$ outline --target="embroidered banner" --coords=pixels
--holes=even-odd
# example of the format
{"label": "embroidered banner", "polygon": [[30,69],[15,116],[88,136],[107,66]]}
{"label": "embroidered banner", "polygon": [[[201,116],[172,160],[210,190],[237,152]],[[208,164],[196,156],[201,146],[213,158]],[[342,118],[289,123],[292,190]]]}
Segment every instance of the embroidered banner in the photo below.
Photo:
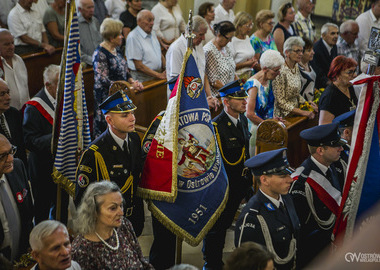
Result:
{"label": "embroidered banner", "polygon": [[181,73],[174,88],[165,114],[152,141],[145,164],[139,192],[146,198],[154,200],[148,202],[149,208],[155,217],[180,238],[192,245],[197,245],[203,238],[216,221],[223,210],[228,196],[228,181],[218,148],[204,89],[195,61],[189,48],[185,55]]}

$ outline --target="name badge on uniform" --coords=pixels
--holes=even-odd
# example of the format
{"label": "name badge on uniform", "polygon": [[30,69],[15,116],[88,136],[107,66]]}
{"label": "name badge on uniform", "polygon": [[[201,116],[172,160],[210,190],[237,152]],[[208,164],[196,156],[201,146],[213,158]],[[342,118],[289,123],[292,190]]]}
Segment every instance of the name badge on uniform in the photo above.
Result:
{"label": "name badge on uniform", "polygon": [[269,211],[275,211],[276,209],[272,203],[266,203],[264,204]]}
{"label": "name badge on uniform", "polygon": [[119,165],[113,165],[113,168],[123,168],[123,165],[121,164],[117,164]]}

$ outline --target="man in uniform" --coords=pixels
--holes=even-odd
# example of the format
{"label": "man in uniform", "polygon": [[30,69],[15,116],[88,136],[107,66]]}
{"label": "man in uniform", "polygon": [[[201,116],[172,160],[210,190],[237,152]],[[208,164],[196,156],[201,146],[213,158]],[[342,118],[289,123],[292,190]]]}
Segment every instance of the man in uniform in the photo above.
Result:
{"label": "man in uniform", "polygon": [[144,213],[142,200],[135,196],[142,168],[141,149],[141,143],[138,135],[135,131],[135,120],[134,111],[136,107],[129,98],[123,91],[118,91],[104,101],[100,106],[108,125],[107,131],[100,135],[83,154],[77,169],[76,176],[77,181],[76,188],[75,204],[78,206],[85,190],[90,183],[102,180],[109,180],[114,182],[120,187],[124,200],[124,210],[127,217],[131,222],[137,236],[141,234],[144,223]]}
{"label": "man in uniform", "polygon": [[223,265],[222,258],[225,239],[227,229],[231,226],[232,222],[240,203],[247,193],[252,185],[252,177],[248,170],[244,165],[244,161],[249,158],[248,146],[249,142],[248,122],[244,114],[246,107],[248,95],[239,79],[223,86],[219,91],[223,103],[224,109],[218,116],[213,119],[213,122],[218,143],[221,153],[229,182],[229,192],[227,204],[219,219],[205,237],[203,244],[203,252],[205,263],[203,269],[222,269]]}
{"label": "man in uniform", "polygon": [[307,141],[311,156],[305,160],[292,176],[295,181],[292,186],[289,192],[293,198],[297,213],[301,223],[299,247],[299,251],[297,255],[299,267],[303,268],[325,248],[331,243],[331,236],[335,224],[336,216],[340,206],[341,196],[341,192],[344,181],[344,170],[341,165],[340,156],[346,141],[341,138],[338,132],[338,123],[334,123],[312,127],[301,132],[300,136]]}
{"label": "man in uniform", "polygon": [[299,222],[292,199],[288,193],[292,180],[290,176],[292,171],[289,167],[285,148],[280,149],[261,153],[251,158],[245,162],[245,165],[250,168],[258,185],[259,189],[256,194],[252,197],[244,208],[237,221],[235,232],[235,246],[240,246],[242,242],[252,241],[266,246],[269,251],[274,254],[274,261],[277,269],[294,269],[297,241],[300,226]]}

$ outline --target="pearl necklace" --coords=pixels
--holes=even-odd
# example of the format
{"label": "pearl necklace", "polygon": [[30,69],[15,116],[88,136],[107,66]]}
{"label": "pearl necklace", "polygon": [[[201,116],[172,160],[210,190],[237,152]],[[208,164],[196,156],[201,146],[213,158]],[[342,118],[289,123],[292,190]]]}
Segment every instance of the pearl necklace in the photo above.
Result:
{"label": "pearl necklace", "polygon": [[114,247],[109,244],[95,231],[96,236],[109,248],[112,250],[117,250],[119,247],[119,240],[117,232],[114,228],[113,230],[116,236],[116,239],[117,243],[115,247]]}

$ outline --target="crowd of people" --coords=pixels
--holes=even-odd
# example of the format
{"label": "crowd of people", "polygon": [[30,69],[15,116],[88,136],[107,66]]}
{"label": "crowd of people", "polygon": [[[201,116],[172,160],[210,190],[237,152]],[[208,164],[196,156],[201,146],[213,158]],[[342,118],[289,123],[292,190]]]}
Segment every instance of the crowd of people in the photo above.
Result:
{"label": "crowd of people", "polygon": [[[261,10],[255,14],[232,11],[237,0],[220,0],[220,4],[203,3],[192,20],[192,51],[206,94],[210,110],[222,106],[222,111],[213,121],[229,183],[229,197],[224,211],[203,241],[204,269],[223,269],[222,257],[226,234],[242,201],[247,203],[237,221],[235,236],[236,249],[223,267],[230,269],[301,269],[311,262],[323,249],[329,246],[336,216],[336,207],[330,201],[342,193],[358,95],[350,82],[368,66],[362,59],[367,46],[371,26],[380,27],[380,0],[373,0],[371,8],[356,19],[336,24],[327,21],[320,29],[321,37],[317,38],[317,30],[311,18],[315,2],[311,0],[297,0],[294,8],[291,2],[282,4],[276,14],[270,10]],[[30,247],[37,264],[34,269],[167,269],[175,265],[175,235],[156,218],[152,217],[154,241],[148,259],[143,256],[137,237],[141,235],[144,225],[144,203],[136,194],[144,163],[140,138],[134,131],[136,121],[134,110],[138,109],[124,92],[108,93],[114,81],[126,81],[137,91],[144,91],[143,82],[158,79],[176,83],[187,47],[186,24],[177,0],[161,0],[150,10],[142,9],[142,0],[77,0],[82,65],[94,70],[94,101],[94,111],[93,142],[80,159],[76,176],[75,205],[78,211],[72,230],[77,236],[71,245],[66,225],[50,219],[56,211],[56,186],[51,179],[54,158],[51,153],[52,131],[60,69],[56,64],[46,67],[43,74],[44,87],[33,97],[29,97],[27,69],[20,55],[43,51],[50,55],[63,45],[66,0],[9,0],[0,10],[0,256],[4,263],[17,260]],[[295,172],[288,165],[286,148],[255,155],[257,126],[268,118],[281,122],[292,116],[303,116],[312,119],[318,117],[319,125],[301,132],[300,136],[307,142],[310,155]],[[321,183],[327,194],[323,196],[313,182]],[[258,188],[252,197],[252,179]],[[171,97],[172,86],[168,85],[167,98]]]}

